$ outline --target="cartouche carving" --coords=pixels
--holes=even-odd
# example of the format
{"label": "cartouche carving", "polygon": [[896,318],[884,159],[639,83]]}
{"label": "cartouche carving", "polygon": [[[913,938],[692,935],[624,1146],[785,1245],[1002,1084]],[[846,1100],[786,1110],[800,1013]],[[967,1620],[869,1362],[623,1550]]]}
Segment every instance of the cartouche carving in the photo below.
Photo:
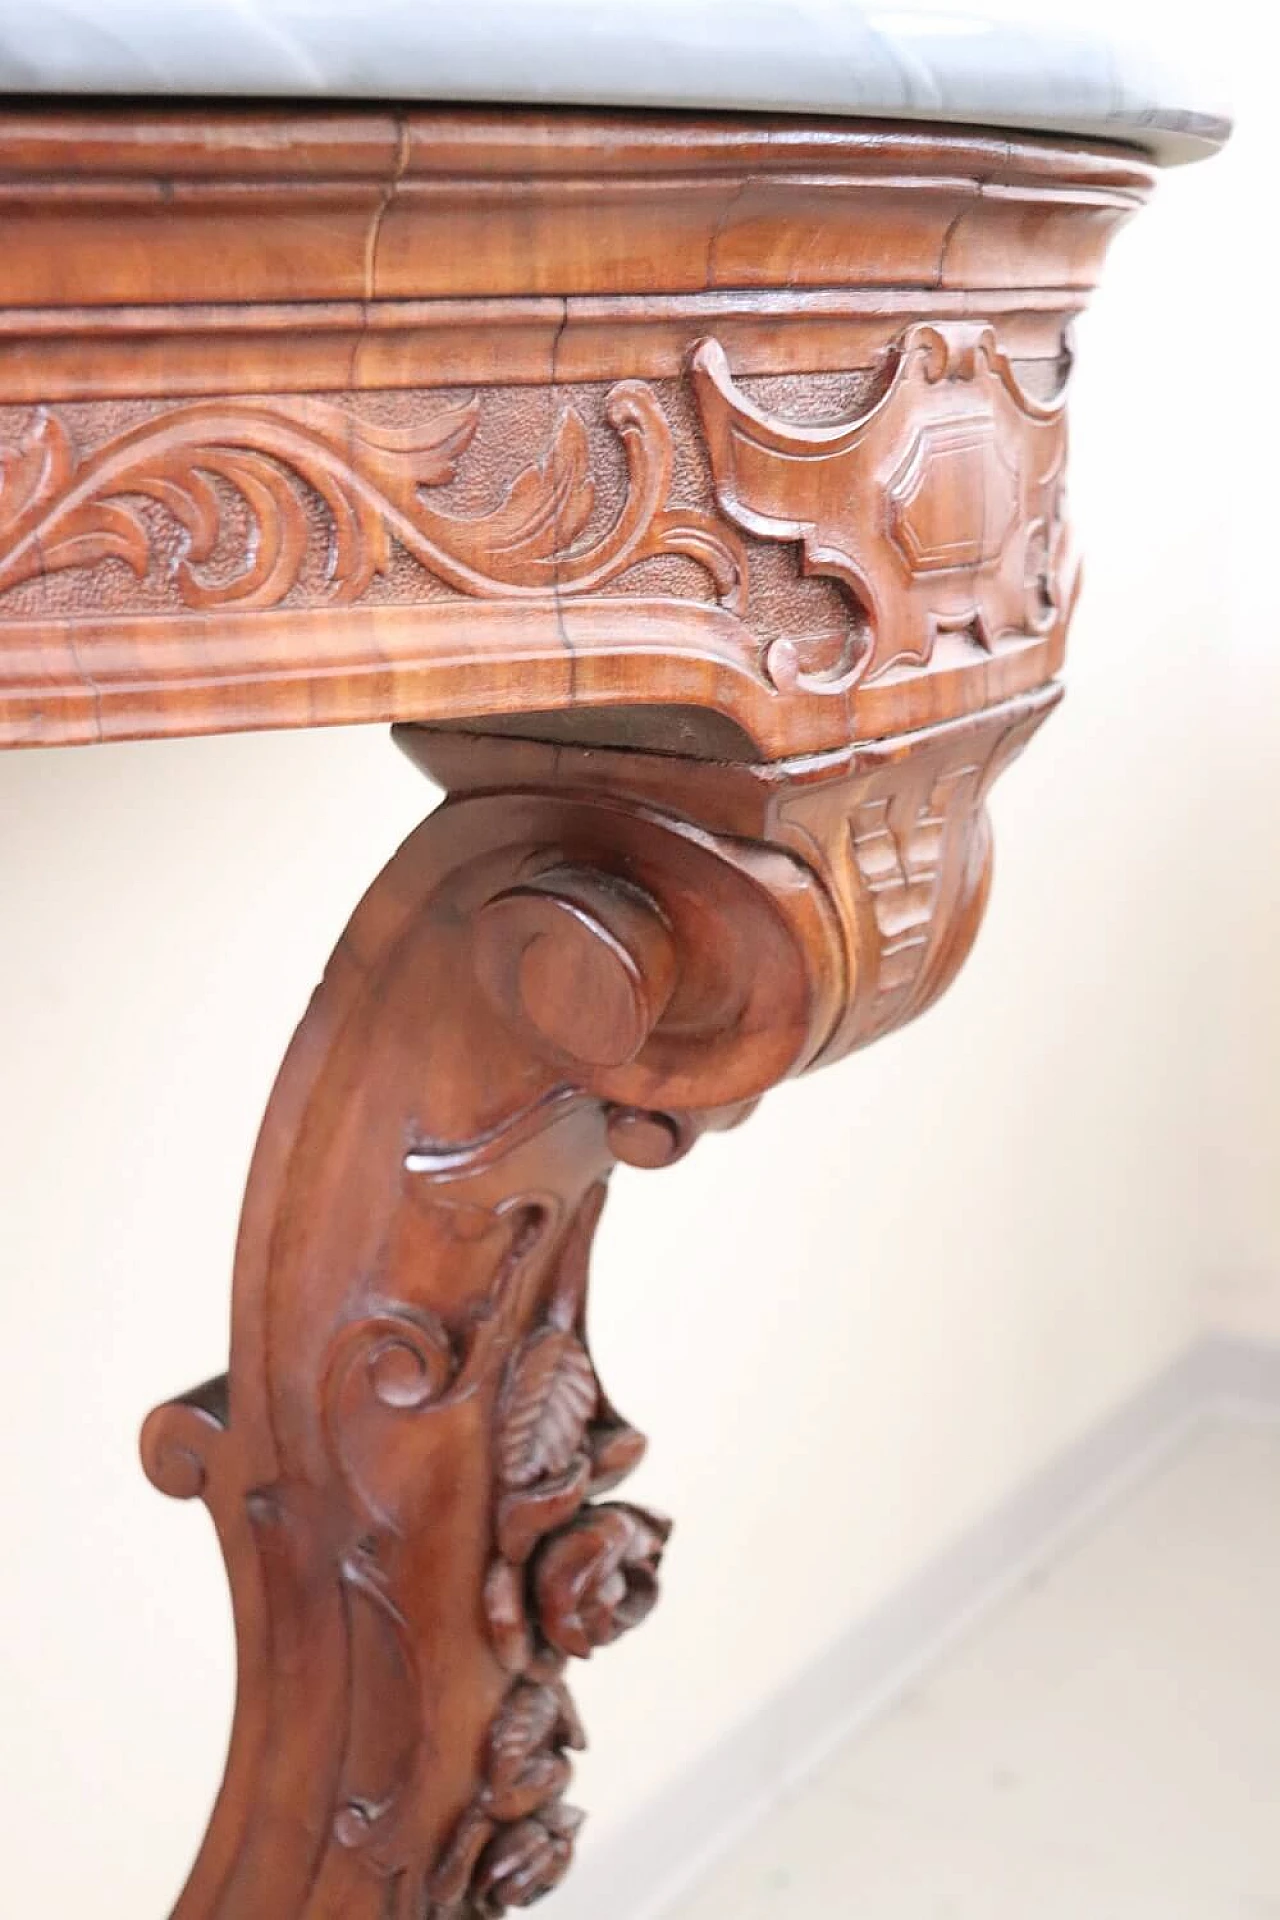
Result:
{"label": "cartouche carving", "polygon": [[[777,128],[472,111],[386,115],[18,113],[10,142],[9,313],[0,359],[0,747],[430,718],[403,742],[451,795],[378,877],[341,938],[280,1071],[257,1146],[240,1225],[229,1372],[151,1416],[142,1446],[155,1485],[209,1506],[229,1569],[241,1676],[223,1792],[173,1920],[492,1920],[551,1891],[569,1867],[581,1814],[567,1802],[581,1729],[566,1683],[570,1665],[638,1625],[654,1606],[668,1523],[613,1494],[644,1446],[606,1399],[586,1339],[587,1252],[613,1166],[666,1167],[708,1130],[738,1123],[769,1087],[911,1019],[947,985],[976,933],[991,870],[986,788],[1051,705],[1074,578],[1062,519],[1062,407],[1029,401],[1012,366],[1063,379],[1062,330],[1152,173],[1133,157],[935,130]],[[955,315],[998,315],[1002,343]]]}
{"label": "cartouche carving", "polygon": [[921,728],[1035,688],[1059,669],[1075,576],[1062,512],[1063,405],[1029,399],[989,327],[945,320],[911,325],[859,378],[877,397],[851,418],[800,426],[829,375],[791,373],[773,381],[767,413],[709,340],[681,378],[546,388],[485,385],[464,401],[430,390],[374,397],[397,423],[374,417],[371,400],[344,406],[308,396],[210,398],[122,419],[117,405],[40,412],[0,460],[0,741],[60,728],[68,739],[131,737],[184,675],[199,730],[262,722],[266,687],[271,725],[359,718],[375,685],[390,711],[452,718],[653,702],[657,659],[667,701],[728,716],[765,757],[781,758]]}
{"label": "cartouche carving", "polygon": [[[592,593],[655,555],[682,554],[709,572],[718,601],[740,611],[745,597],[745,564],[737,534],[709,513],[669,504],[674,458],[671,430],[651,386],[624,380],[610,390],[604,412],[625,450],[628,486],[613,523],[596,536],[582,538],[595,503],[584,422],[573,406],[563,408],[545,453],[517,471],[496,507],[466,517],[435,510],[422,492],[451,482],[477,428],[481,400],[436,409],[411,430],[382,427],[316,398],[209,401],[174,407],[87,450],[77,450],[57,414],[42,408],[15,448],[0,449],[0,593],[46,573],[120,560],[142,579],[157,565],[149,529],[135,502],[150,499],[178,524],[185,544],[174,571],[181,598],[191,608],[274,608],[296,586],[310,543],[306,490],[316,493],[328,516],[327,584],[333,604],[354,604],[390,565],[394,541],[427,573],[461,594],[497,599]],[[228,493],[237,497],[247,530],[228,536]],[[207,570],[230,542],[230,570]]]}
{"label": "cartouche carving", "polygon": [[905,669],[928,667],[941,636],[956,633],[989,654],[1008,639],[1043,635],[1063,621],[1075,579],[1061,510],[1066,428],[1063,400],[1041,403],[1026,394],[989,326],[939,320],[912,325],[892,351],[893,374],[877,401],[853,417],[815,425],[797,423],[759,409],[734,382],[723,350],[713,339],[700,343],[690,362],[720,505],[731,520],[757,538],[801,542],[806,572],[834,577],[849,591],[855,611],[840,651],[827,662],[801,664],[793,642],[784,638],[771,648],[767,666],[777,688],[843,691]]}

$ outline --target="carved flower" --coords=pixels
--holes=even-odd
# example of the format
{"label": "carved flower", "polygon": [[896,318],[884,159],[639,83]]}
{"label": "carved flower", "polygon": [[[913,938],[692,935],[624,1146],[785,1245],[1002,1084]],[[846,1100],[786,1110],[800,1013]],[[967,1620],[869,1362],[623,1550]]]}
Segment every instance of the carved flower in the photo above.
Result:
{"label": "carved flower", "polygon": [[670,1522],[624,1504],[606,1504],[586,1509],[569,1525],[548,1540],[535,1558],[533,1577],[536,1614],[546,1640],[560,1652],[586,1659],[594,1648],[607,1645],[644,1619],[658,1599],[657,1571],[670,1530]]}
{"label": "carved flower", "polygon": [[562,1684],[549,1685],[520,1682],[511,1689],[490,1733],[487,1802],[489,1811],[500,1821],[517,1821],[544,1810],[561,1796],[569,1782],[570,1768],[561,1748],[583,1749],[586,1739],[569,1695]]}
{"label": "carved flower", "polygon": [[557,1802],[536,1815],[500,1829],[481,1856],[471,1891],[475,1913],[489,1920],[504,1913],[509,1906],[527,1907],[557,1887],[571,1865],[574,1837],[584,1817],[578,1810]]}

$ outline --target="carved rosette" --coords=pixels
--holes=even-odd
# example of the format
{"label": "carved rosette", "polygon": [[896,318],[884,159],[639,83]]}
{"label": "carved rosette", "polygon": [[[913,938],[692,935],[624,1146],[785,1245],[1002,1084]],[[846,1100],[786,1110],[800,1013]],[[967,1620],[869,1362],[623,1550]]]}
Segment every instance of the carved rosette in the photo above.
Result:
{"label": "carved rosette", "polygon": [[[568,1869],[581,1816],[569,1803],[571,1756],[584,1742],[568,1689],[571,1667],[643,1622],[656,1601],[668,1523],[618,1492],[644,1445],[605,1395],[587,1341],[587,1252],[614,1165],[666,1167],[711,1129],[737,1124],[772,1085],[889,1033],[944,990],[974,939],[991,877],[988,789],[1052,705],[1076,577],[1064,509],[1066,332],[1116,231],[1153,182],[1135,155],[965,132],[510,112],[227,112],[15,114],[8,145],[10,312],[0,351],[0,747],[389,720],[450,797],[387,864],[345,930],[285,1059],[262,1127],[240,1221],[229,1373],[153,1413],[142,1438],[147,1472],[168,1495],[207,1502],[229,1567],[241,1677],[225,1778],[206,1841],[172,1920],[490,1920],[548,1894]],[[104,256],[104,207],[126,243]]]}

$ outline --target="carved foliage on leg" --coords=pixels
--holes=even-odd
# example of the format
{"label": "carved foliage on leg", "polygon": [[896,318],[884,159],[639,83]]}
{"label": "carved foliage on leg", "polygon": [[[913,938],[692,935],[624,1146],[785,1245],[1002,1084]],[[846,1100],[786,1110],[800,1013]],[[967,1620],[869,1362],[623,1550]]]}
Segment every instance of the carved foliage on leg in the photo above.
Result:
{"label": "carved foliage on leg", "polygon": [[982,805],[991,779],[1041,716],[1036,698],[900,742],[775,766],[725,766],[450,736],[412,736],[406,743],[455,793],[388,865],[352,919],[282,1068],[255,1155],[238,1247],[230,1379],[155,1414],[144,1436],[148,1470],[165,1491],[208,1498],[229,1560],[241,1679],[225,1787],[176,1920],[483,1920],[544,1894],[566,1871],[579,1818],[563,1798],[581,1731],[565,1688],[565,1667],[638,1624],[653,1606],[668,1523],[611,1495],[644,1446],[609,1403],[591,1360],[585,1330],[588,1252],[613,1162],[665,1165],[709,1126],[733,1124],[769,1085],[907,1019],[941,989],[964,957],[985,897],[989,839]]}
{"label": "carved foliage on leg", "polygon": [[450,802],[406,843],[357,910],[290,1050],[268,1110],[247,1193],[238,1253],[229,1397],[211,1414],[180,1402],[152,1416],[145,1455],[156,1482],[176,1493],[211,1492],[216,1475],[193,1464],[199,1446],[217,1453],[217,1513],[236,1594],[241,1683],[227,1776],[205,1849],[177,1911],[182,1920],[459,1920],[529,1903],[565,1871],[578,1818],[563,1798],[579,1729],[563,1683],[566,1665],[635,1626],[653,1606],[668,1523],[611,1495],[644,1446],[607,1400],[590,1358],[585,1329],[588,1248],[614,1160],[661,1165],[810,1055],[829,1022],[828,987],[812,984],[812,947],[825,941],[838,971],[837,931],[820,885],[801,861],[749,843],[719,842],[673,814],[556,789],[549,755],[539,791],[492,792],[509,753],[473,744],[485,791]]}
{"label": "carved foliage on leg", "polygon": [[645,1618],[658,1598],[658,1566],[670,1530],[668,1521],[636,1507],[594,1499],[617,1485],[643,1455],[644,1439],[617,1415],[605,1398],[585,1344],[586,1250],[605,1196],[598,1183],[577,1210],[545,1314],[508,1360],[499,1397],[494,1454],[494,1554],[484,1581],[483,1606],[494,1653],[512,1679],[489,1731],[482,1778],[428,1884],[433,1917],[471,1910],[488,1914],[527,1903],[557,1885],[568,1865],[581,1814],[563,1801],[570,1774],[563,1750],[581,1748],[584,1737],[562,1677],[568,1656],[584,1658]]}
{"label": "carved foliage on leg", "polygon": [[[341,1566],[350,1620],[351,1693],[371,1708],[360,1739],[354,1713],[348,1736],[334,1837],[397,1889],[398,1909],[413,1915],[494,1914],[546,1891],[563,1875],[580,1815],[563,1802],[570,1770],[563,1751],[584,1743],[562,1676],[569,1654],[584,1656],[642,1619],[657,1597],[657,1571],[668,1523],[631,1507],[590,1503],[629,1472],[644,1452],[644,1439],[618,1416],[604,1397],[585,1342],[587,1254],[606,1191],[601,1181],[589,1189],[562,1234],[541,1302],[528,1326],[509,1318],[520,1271],[547,1230],[549,1216],[534,1203],[520,1207],[498,1284],[477,1315],[466,1355],[430,1317],[385,1314],[353,1323],[335,1341],[325,1404],[337,1470],[351,1486],[370,1528]],[[432,1756],[421,1735],[426,1679],[396,1545],[415,1521],[402,1500],[414,1477],[397,1457],[394,1423],[428,1408],[464,1407],[479,1393],[490,1399],[492,1558],[481,1593],[489,1646],[508,1681],[486,1729],[476,1790],[433,1865],[415,1814],[431,1793]]]}

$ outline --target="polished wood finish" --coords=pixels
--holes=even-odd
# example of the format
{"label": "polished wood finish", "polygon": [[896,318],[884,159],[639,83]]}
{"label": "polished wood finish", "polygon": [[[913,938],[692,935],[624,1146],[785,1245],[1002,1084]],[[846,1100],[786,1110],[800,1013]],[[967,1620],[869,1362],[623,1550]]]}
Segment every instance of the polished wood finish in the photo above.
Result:
{"label": "polished wood finish", "polygon": [[736,1124],[773,1083],[861,1047],[924,1010],[951,981],[974,940],[990,884],[989,786],[1053,707],[1077,576],[1064,509],[1069,331],[1113,233],[1148,191],[1150,170],[1125,152],[929,129],[569,113],[15,111],[0,121],[6,310],[0,316],[0,745],[47,744],[380,719],[450,796],[390,862],[352,918],[280,1071],[250,1176],[237,1254],[230,1372],[154,1412],[143,1434],[146,1470],[165,1492],[209,1503],[233,1584],[241,1682],[225,1787],[175,1920],[478,1920],[530,1902],[563,1876],[580,1818],[564,1799],[579,1728],[564,1671],[646,1616],[669,1523],[611,1495],[644,1448],[595,1375],[585,1332],[588,1249],[613,1165],[666,1166],[709,1128]]}
{"label": "polished wood finish", "polygon": [[[1071,360],[1067,334],[1113,232],[1141,201],[1151,174],[1136,157],[1037,140],[820,123],[586,114],[117,112],[11,113],[0,124],[0,221],[7,267],[0,359],[0,743],[22,745],[340,721],[501,718],[532,711],[680,706],[732,722],[742,750],[773,758],[932,723],[1036,686],[1059,666],[1071,578],[1061,514],[1061,388]],[[745,493],[730,468],[764,432],[781,452],[768,481],[757,458]],[[878,546],[855,488],[865,481],[897,500]],[[914,577],[901,638],[867,636],[894,620],[904,568]],[[976,476],[994,496],[984,527],[967,524]],[[944,544],[925,554],[912,533],[922,513]],[[993,600],[982,576],[998,556],[1003,585]]]}
{"label": "polished wood finish", "polygon": [[156,1411],[143,1434],[147,1472],[164,1491],[208,1500],[228,1559],[242,1675],[226,1787],[176,1920],[264,1920],[285,1915],[404,1920],[498,1913],[549,1888],[567,1868],[579,1815],[565,1804],[569,1750],[583,1737],[563,1682],[564,1667],[638,1623],[652,1606],[668,1522],[607,1495],[639,1459],[644,1441],[613,1409],[588,1356],[585,1317],[589,1244],[613,1164],[669,1165],[707,1128],[734,1124],[776,1080],[864,1044],[923,1009],[952,979],[976,932],[990,876],[985,793],[1057,697],[1053,688],[905,740],[762,766],[406,730],[402,744],[451,797],[404,845],[356,910],[290,1050],[268,1109],[249,1183],[237,1258],[230,1376]]}

